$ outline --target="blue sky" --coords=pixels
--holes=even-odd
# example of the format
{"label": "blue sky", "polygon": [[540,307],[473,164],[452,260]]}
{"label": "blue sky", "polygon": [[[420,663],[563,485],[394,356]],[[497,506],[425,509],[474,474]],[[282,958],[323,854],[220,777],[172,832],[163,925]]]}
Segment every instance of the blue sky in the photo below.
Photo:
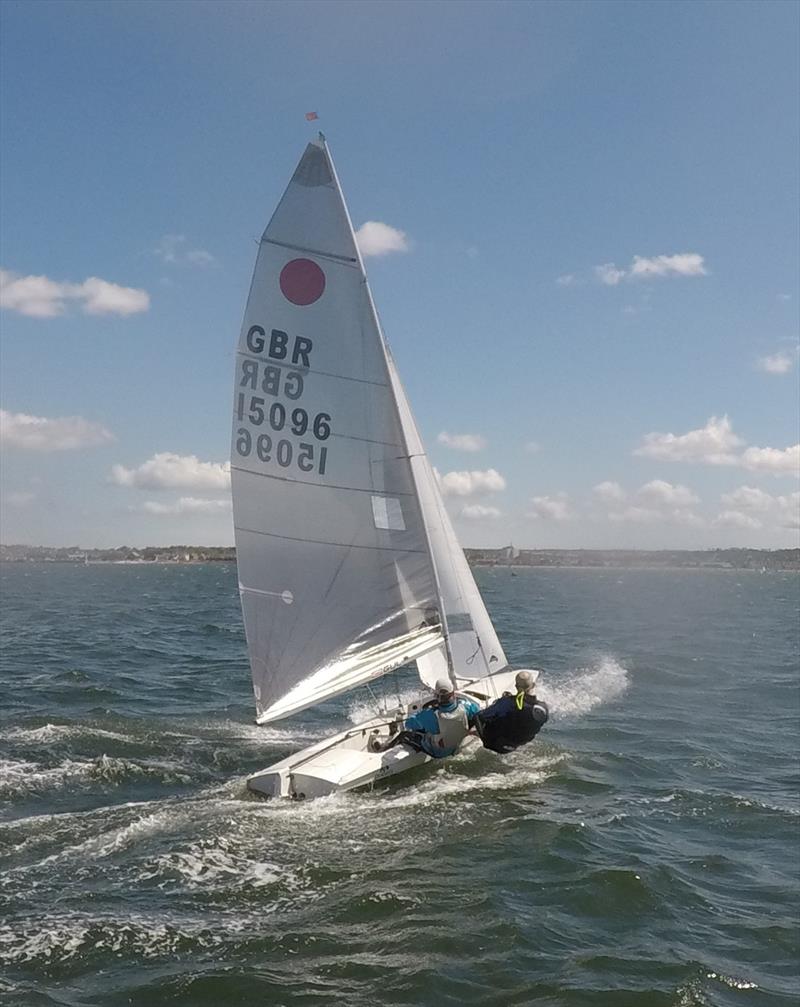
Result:
{"label": "blue sky", "polygon": [[328,137],[355,225],[373,222],[367,268],[383,322],[463,544],[535,547],[781,547],[798,545],[798,305],[799,5],[792,3],[148,3],[5,2],[2,6],[2,533],[3,542],[97,545],[233,542],[226,486],[234,351],[259,237],[306,143],[319,125]]}

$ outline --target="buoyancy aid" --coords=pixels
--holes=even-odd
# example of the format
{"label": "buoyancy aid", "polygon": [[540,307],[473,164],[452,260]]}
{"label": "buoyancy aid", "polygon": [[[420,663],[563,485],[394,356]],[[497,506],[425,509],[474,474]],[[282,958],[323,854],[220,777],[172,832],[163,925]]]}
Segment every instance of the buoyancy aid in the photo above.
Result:
{"label": "buoyancy aid", "polygon": [[548,718],[548,711],[546,706],[540,701],[525,693],[518,693],[515,697],[515,715],[509,719],[508,728],[508,736],[517,744],[522,744],[533,739]]}
{"label": "buoyancy aid", "polygon": [[451,709],[437,707],[435,712],[440,731],[429,736],[428,741],[432,748],[447,751],[455,751],[469,731],[467,714],[464,706],[460,701]]}

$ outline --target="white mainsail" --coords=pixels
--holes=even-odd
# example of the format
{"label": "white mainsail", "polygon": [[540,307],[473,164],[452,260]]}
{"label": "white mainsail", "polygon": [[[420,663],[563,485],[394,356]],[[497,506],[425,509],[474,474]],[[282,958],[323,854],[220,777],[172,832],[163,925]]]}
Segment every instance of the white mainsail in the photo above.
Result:
{"label": "white mainsail", "polygon": [[506,660],[447,516],[395,368],[381,334],[349,217],[324,138],[309,144],[261,240],[237,352],[231,471],[240,589],[259,723],[280,719],[416,659],[425,682],[433,668],[454,678],[476,678],[504,667]]}

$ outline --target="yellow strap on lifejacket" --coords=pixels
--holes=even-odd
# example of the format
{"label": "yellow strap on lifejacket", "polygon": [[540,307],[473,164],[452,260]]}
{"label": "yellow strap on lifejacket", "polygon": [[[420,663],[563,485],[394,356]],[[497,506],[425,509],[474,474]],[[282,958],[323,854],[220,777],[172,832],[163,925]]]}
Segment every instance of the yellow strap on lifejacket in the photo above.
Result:
{"label": "yellow strap on lifejacket", "polygon": [[525,693],[526,692],[522,691],[516,694],[515,700],[516,706],[519,711],[522,711],[524,704]]}

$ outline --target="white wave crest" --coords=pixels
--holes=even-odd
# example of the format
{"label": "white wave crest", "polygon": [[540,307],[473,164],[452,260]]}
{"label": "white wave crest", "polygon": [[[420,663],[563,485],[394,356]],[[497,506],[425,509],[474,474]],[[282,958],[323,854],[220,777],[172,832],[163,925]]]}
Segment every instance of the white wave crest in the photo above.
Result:
{"label": "white wave crest", "polygon": [[137,740],[126,735],[116,732],[81,724],[61,725],[48,723],[38,728],[14,727],[0,733],[0,737],[10,741],[37,743],[49,743],[63,739],[74,738],[97,737],[123,742],[131,742]]}
{"label": "white wave crest", "polygon": [[198,719],[186,722],[186,727],[193,734],[173,735],[177,737],[208,737],[241,741],[257,746],[288,747],[296,746],[300,742],[313,742],[326,736],[327,732],[320,728],[315,729],[302,725],[295,725],[291,727],[278,727],[271,724],[261,726],[254,723],[229,720]]}
{"label": "white wave crest", "polygon": [[198,890],[212,890],[236,888],[259,888],[269,886],[280,880],[286,873],[274,864],[255,859],[248,850],[240,853],[231,851],[227,840],[221,837],[213,847],[202,843],[193,844],[186,852],[173,852],[159,856],[145,865],[141,876],[143,880],[156,877],[163,878],[165,874],[176,875],[187,888]]}
{"label": "white wave crest", "polygon": [[174,818],[170,812],[165,810],[141,817],[121,827],[114,828],[88,838],[78,844],[66,846],[34,863],[11,868],[6,871],[3,880],[8,881],[18,875],[39,872],[44,868],[65,860],[74,860],[82,870],[87,863],[113,855],[134,843],[139,843],[148,836],[161,834],[175,828]]}
{"label": "white wave crest", "polygon": [[[205,922],[191,920],[181,921],[180,925],[158,917],[150,918],[135,914],[122,918],[103,918],[95,920],[81,914],[53,916],[47,920],[33,919],[13,927],[0,926],[0,960],[10,964],[29,962],[40,960],[47,962],[72,960],[87,951],[127,952],[149,958],[174,955],[188,941],[196,942],[200,947],[210,947],[221,942],[223,938],[211,932]],[[235,921],[224,921],[226,932],[241,932],[243,926]]]}
{"label": "white wave crest", "polygon": [[103,783],[120,784],[133,777],[154,778],[165,784],[184,783],[192,782],[192,776],[186,771],[186,767],[169,760],[145,760],[140,762],[103,755],[90,760],[77,760],[67,759],[56,766],[46,767],[37,762],[22,760],[0,760],[0,797],[13,797],[25,794],[36,793],[94,781]]}
{"label": "white wave crest", "polygon": [[403,809],[437,804],[444,798],[473,794],[477,797],[487,791],[494,793],[511,790],[526,789],[540,785],[553,774],[554,765],[564,760],[561,758],[538,760],[533,764],[526,762],[510,766],[506,763],[506,772],[483,772],[478,777],[446,772],[436,773],[434,777],[417,786],[388,797],[382,796],[381,809]]}
{"label": "white wave crest", "polygon": [[68,760],[55,767],[46,768],[37,763],[24,760],[0,760],[0,797],[11,797],[21,794],[65,786],[69,783],[84,781],[89,778],[93,763]]}
{"label": "white wave crest", "polygon": [[201,790],[191,799],[171,798],[104,806],[86,811],[31,816],[20,820],[4,823],[0,827],[0,837],[13,842],[22,835],[9,850],[16,854],[36,850],[57,842],[59,849],[43,858],[30,863],[8,868],[0,874],[0,887],[13,883],[16,876],[42,870],[63,859],[84,865],[112,855],[132,845],[138,845],[148,838],[161,838],[181,833],[188,828],[198,829],[203,824],[220,820],[230,823],[236,821],[235,815],[245,815],[251,807],[258,807],[253,802],[238,800],[231,794],[240,787],[230,782]]}

